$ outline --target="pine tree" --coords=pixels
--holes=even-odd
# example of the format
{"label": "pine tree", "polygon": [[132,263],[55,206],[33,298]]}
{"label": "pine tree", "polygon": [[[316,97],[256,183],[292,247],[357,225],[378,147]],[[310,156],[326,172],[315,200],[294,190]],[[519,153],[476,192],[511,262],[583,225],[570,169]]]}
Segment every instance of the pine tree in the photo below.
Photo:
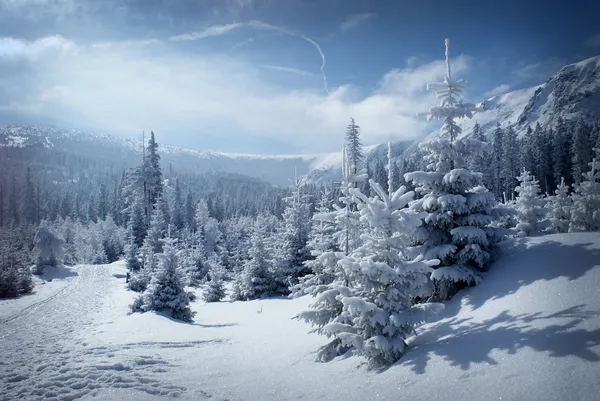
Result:
{"label": "pine tree", "polygon": [[[482,143],[482,152],[471,155],[468,166],[471,171],[481,172],[482,176],[483,184],[487,186],[491,185],[491,180],[490,173],[491,175],[490,162],[490,151],[488,148],[487,140],[478,122],[476,122],[473,128],[471,139],[479,141]],[[488,188],[492,189],[491,186]]]}
{"label": "pine tree", "polygon": [[195,216],[196,212],[193,197],[191,191],[188,191],[186,198],[184,210],[185,210],[184,217],[185,223],[185,227],[192,232],[196,232]]}
{"label": "pine tree", "polygon": [[128,234],[127,242],[125,248],[125,258],[126,266],[130,272],[135,272],[137,271],[142,267],[138,258],[138,248],[135,239],[135,235],[131,227]]}
{"label": "pine tree", "polygon": [[182,194],[179,179],[176,179],[175,185],[174,196],[171,211],[171,223],[173,227],[177,232],[181,230],[185,225]]}
{"label": "pine tree", "polygon": [[387,365],[401,358],[406,346],[405,339],[414,332],[414,326],[425,320],[429,312],[440,309],[442,305],[412,305],[413,297],[427,294],[428,276],[432,272],[428,265],[417,260],[407,263],[403,257],[403,252],[415,228],[420,225],[422,216],[405,208],[413,193],[406,193],[403,187],[388,195],[379,184],[370,179],[370,184],[377,196],[369,199],[355,188],[350,191],[357,199],[362,220],[371,228],[365,236],[365,243],[341,260],[333,282],[316,292],[317,298],[311,310],[300,313],[297,317],[317,327],[316,332],[335,338],[319,352],[319,359],[326,360],[352,349],[365,356],[373,366]]}
{"label": "pine tree", "polygon": [[162,177],[162,173],[160,165],[160,155],[158,152],[158,144],[155,139],[155,135],[153,131],[151,131],[147,149],[146,166],[144,166],[147,188],[148,204],[153,207],[162,194],[163,190]]}
{"label": "pine tree", "polygon": [[503,186],[503,193],[509,201],[514,199],[514,189],[516,185],[516,179],[519,169],[519,149],[516,134],[512,126],[509,126],[505,133],[503,138],[502,161],[502,166],[501,171]]}
{"label": "pine tree", "polygon": [[572,159],[572,171],[573,181],[575,185],[579,184],[582,181],[584,172],[588,171],[588,164],[593,158],[592,144],[590,140],[590,128],[580,119],[575,126],[571,151]]}
{"label": "pine tree", "polygon": [[600,148],[595,148],[596,156],[589,165],[591,170],[583,174],[583,181],[575,187],[575,192],[573,195],[573,206],[570,225],[569,232],[590,231],[596,231],[600,230],[600,168],[598,167],[600,163]]}
{"label": "pine tree", "polygon": [[567,186],[573,185],[571,164],[572,160],[570,150],[572,146],[568,129],[563,119],[559,116],[552,139],[552,163],[554,167],[554,178],[555,182],[560,182],[563,177]]}
{"label": "pine tree", "polygon": [[[383,162],[380,158],[377,158],[373,175],[371,178],[377,183],[382,186],[382,187],[387,192],[388,182],[388,174],[386,170],[385,166]],[[363,192],[367,194],[370,192]]]}
{"label": "pine tree", "polygon": [[150,225],[146,237],[145,237],[143,246],[153,253],[157,254],[162,252],[162,248],[163,240],[167,234],[168,224],[162,207],[156,207],[153,212],[150,221]]}
{"label": "pine tree", "polygon": [[312,258],[305,261],[304,266],[309,269],[310,273],[300,278],[299,283],[292,288],[292,297],[297,297],[308,294],[312,295],[318,286],[330,284],[333,281],[336,265],[339,258],[335,256],[339,251],[338,245],[335,240],[333,235],[336,230],[335,222],[331,219],[331,209],[327,207],[329,195],[329,191],[323,191],[320,204],[313,216],[313,222],[310,232],[307,247],[311,254]]}
{"label": "pine tree", "polygon": [[446,53],[447,75],[444,83],[428,84],[429,89],[437,90],[441,105],[430,109],[428,119],[439,119],[444,121],[440,136],[420,145],[420,149],[426,151],[427,171],[418,171],[405,174],[405,179],[415,184],[417,193],[423,196],[411,203],[411,209],[419,213],[427,213],[424,224],[418,228],[413,238],[414,244],[412,251],[424,257],[425,260],[438,259],[442,262],[431,275],[435,285],[435,291],[431,299],[448,299],[462,287],[479,283],[481,278],[480,272],[485,271],[491,259],[491,248],[500,236],[499,231],[491,227],[496,204],[493,195],[482,185],[482,173],[466,170],[467,156],[481,152],[484,145],[481,141],[468,138],[464,139],[456,139],[462,130],[456,124],[454,118],[470,118],[477,109],[474,105],[462,103],[458,98],[461,92],[467,85],[463,80],[453,81],[451,77],[448,53],[449,42],[446,41]]}
{"label": "pine tree", "polygon": [[406,182],[404,180],[403,176],[399,167],[396,161],[393,161],[392,166],[392,188],[397,189],[395,188],[399,188],[402,186],[406,186]]}
{"label": "pine tree", "polygon": [[100,185],[98,197],[98,204],[97,211],[98,217],[102,220],[106,220],[109,213],[108,194],[106,186],[103,182]]}
{"label": "pine tree", "polygon": [[208,276],[210,280],[204,293],[203,296],[204,301],[208,303],[213,302],[219,302],[225,298],[225,292],[223,279],[224,279],[225,270],[223,266],[215,259],[211,263],[210,269],[208,273]]}
{"label": "pine tree", "polygon": [[136,300],[132,306],[132,311],[134,312],[139,310],[143,312],[150,311],[167,312],[175,319],[187,322],[192,322],[195,314],[190,308],[190,299],[189,294],[185,291],[182,277],[178,265],[177,250],[174,239],[168,236],[165,240],[164,251],[160,256],[159,267],[152,273],[152,278],[148,287],[140,297]]}
{"label": "pine tree", "polygon": [[364,156],[362,145],[360,138],[360,127],[356,124],[354,119],[350,117],[350,122],[347,127],[346,134],[346,148],[347,156],[351,174],[356,174],[360,168],[361,163]]}
{"label": "pine tree", "polygon": [[307,247],[310,229],[310,211],[307,197],[302,194],[303,183],[296,176],[292,195],[284,199],[287,205],[283,215],[283,226],[278,241],[278,249],[276,257],[277,263],[277,279],[279,283],[279,287],[278,291],[284,294],[289,293],[289,287],[298,283],[298,278],[309,272],[304,265],[304,262],[310,259],[310,252]]}
{"label": "pine tree", "polygon": [[564,177],[562,178],[560,184],[555,191],[555,195],[548,198],[548,203],[545,205],[548,210],[548,218],[551,224],[553,231],[557,233],[564,233],[568,232],[570,221],[571,213],[573,206],[573,201],[569,194],[569,188],[565,183]]}
{"label": "pine tree", "polygon": [[143,245],[144,240],[147,234],[146,220],[144,215],[143,206],[139,197],[134,202],[131,209],[131,215],[128,224],[133,235],[136,246],[139,248]]}
{"label": "pine tree", "polygon": [[504,133],[499,123],[498,122],[493,135],[493,152],[491,162],[491,175],[492,189],[497,199],[502,199],[502,194],[504,186],[502,171],[503,161],[503,157],[502,159],[504,144],[503,146],[504,137]]}
{"label": "pine tree", "polygon": [[530,235],[541,231],[548,227],[548,222],[545,217],[548,211],[544,206],[546,202],[541,198],[540,193],[539,183],[528,171],[524,170],[518,178],[519,184],[514,190],[518,195],[515,205],[518,221],[516,228],[521,236]]}
{"label": "pine tree", "polygon": [[523,137],[520,142],[521,156],[521,168],[533,172],[538,172],[538,167],[539,157],[537,161],[536,159],[538,148],[537,139],[534,135],[532,127],[528,127],[526,133]]}
{"label": "pine tree", "polygon": [[36,196],[33,183],[30,166],[26,169],[25,186],[25,190],[23,195],[23,199],[21,203],[22,207],[21,214],[25,223],[32,224],[37,224],[37,216],[38,214],[37,209]]}
{"label": "pine tree", "polygon": [[265,249],[264,239],[265,235],[264,228],[258,222],[255,226],[251,241],[250,258],[245,264],[243,271],[235,281],[233,291],[232,298],[238,300],[248,300],[273,295],[277,288],[277,284],[274,279],[272,272],[272,264]]}

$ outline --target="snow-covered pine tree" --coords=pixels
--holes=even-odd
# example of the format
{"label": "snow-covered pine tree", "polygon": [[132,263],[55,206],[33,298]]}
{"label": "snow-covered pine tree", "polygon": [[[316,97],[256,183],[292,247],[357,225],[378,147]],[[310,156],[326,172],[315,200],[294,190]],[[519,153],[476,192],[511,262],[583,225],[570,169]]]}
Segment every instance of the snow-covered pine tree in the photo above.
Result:
{"label": "snow-covered pine tree", "polygon": [[190,298],[189,293],[185,291],[183,279],[178,264],[176,241],[169,236],[164,240],[163,253],[159,255],[159,264],[156,270],[152,273],[152,277],[150,283],[144,292],[136,299],[131,307],[133,312],[140,311],[144,312],[148,311],[167,312],[175,319],[187,322],[192,322],[195,314],[190,308]]}
{"label": "snow-covered pine tree", "polygon": [[405,179],[415,184],[417,193],[422,194],[422,198],[416,200],[411,203],[411,209],[419,213],[424,212],[428,214],[423,223],[415,232],[412,251],[426,259],[438,259],[442,262],[431,275],[436,288],[430,300],[449,299],[464,286],[476,284],[481,280],[480,272],[485,271],[491,259],[491,248],[500,236],[500,230],[490,226],[496,212],[494,195],[482,186],[482,173],[466,170],[466,156],[481,152],[485,144],[472,138],[457,139],[461,132],[461,128],[455,124],[455,118],[471,118],[474,112],[478,110],[473,104],[466,104],[459,100],[460,93],[468,84],[462,80],[454,81],[451,76],[449,56],[449,41],[446,40],[446,57],[447,75],[443,83],[428,84],[428,89],[437,91],[441,106],[431,108],[428,114],[428,119],[438,119],[444,121],[440,136],[420,145],[420,149],[426,151],[427,171],[418,171],[405,174]]}
{"label": "snow-covered pine tree", "polygon": [[[382,160],[378,157],[376,162],[375,167],[372,178],[375,182],[382,186],[382,187],[387,192],[388,182],[388,175],[385,165]],[[368,195],[370,192],[363,192]],[[362,188],[361,191],[362,192]]]}
{"label": "snow-covered pine tree", "polygon": [[360,138],[360,128],[355,122],[354,118],[350,118],[350,122],[347,127],[346,134],[346,157],[347,157],[350,170],[350,174],[357,175],[361,165],[362,160],[364,156],[362,145]]}
{"label": "snow-covered pine tree", "polygon": [[[161,253],[163,241],[161,241],[166,235],[169,223],[166,219],[163,208],[159,206],[154,209],[151,215],[150,222],[146,238],[145,237],[143,247],[148,249],[147,252],[152,252],[156,254]],[[160,200],[158,200],[160,206]]]}
{"label": "snow-covered pine tree", "polygon": [[225,274],[225,269],[219,261],[215,258],[209,262],[210,268],[208,272],[208,276],[209,280],[206,288],[203,294],[204,301],[208,303],[213,302],[219,302],[225,298],[224,278]]}
{"label": "snow-covered pine tree", "polygon": [[138,248],[135,239],[135,235],[130,226],[130,228],[127,237],[127,241],[125,247],[125,260],[126,266],[130,272],[135,272],[137,271],[142,267],[138,258]]}
{"label": "snow-covered pine tree", "polygon": [[483,184],[487,186],[491,184],[490,153],[490,148],[489,150],[487,140],[480,125],[477,121],[473,127],[473,131],[470,138],[472,138],[486,144],[486,145],[481,152],[470,156],[468,165],[470,170],[482,173]]}
{"label": "snow-covered pine tree", "polygon": [[520,139],[521,157],[521,167],[528,171],[533,172],[537,172],[538,163],[536,162],[537,144],[537,139],[534,135],[532,127],[528,127],[524,136]]}
{"label": "snow-covered pine tree", "polygon": [[309,236],[307,246],[312,256],[312,258],[304,262],[304,266],[311,272],[305,276],[299,278],[299,283],[292,288],[292,297],[297,297],[308,294],[313,294],[315,287],[330,284],[335,277],[333,273],[335,269],[338,258],[335,257],[335,252],[339,252],[338,244],[335,240],[333,235],[336,231],[336,227],[331,215],[331,210],[327,206],[329,202],[329,193],[324,191],[318,208],[313,216],[313,222]]}
{"label": "snow-covered pine tree", "polygon": [[30,293],[34,287],[30,265],[31,256],[27,244],[29,238],[31,233],[29,228],[23,229],[11,228],[0,228],[0,298],[7,298],[16,297],[23,294]]}
{"label": "snow-covered pine tree", "polygon": [[[406,346],[405,339],[414,332],[414,327],[426,319],[427,312],[440,309],[441,305],[412,305],[412,298],[430,293],[428,276],[432,270],[429,265],[418,260],[406,262],[403,252],[412,234],[424,216],[405,208],[414,195],[402,187],[388,195],[374,179],[369,182],[377,196],[369,199],[356,188],[350,190],[357,201],[362,220],[371,227],[364,236],[364,244],[339,261],[334,282],[320,289],[316,302],[311,306],[313,310],[303,312],[296,316],[316,327],[315,331],[335,338],[319,352],[319,359],[327,360],[336,355],[352,349],[366,357],[373,366],[387,365],[396,361],[403,355]],[[387,182],[393,181],[391,170]]]}
{"label": "snow-covered pine tree", "polygon": [[502,160],[503,148],[504,132],[501,127],[499,122],[498,122],[493,134],[493,152],[491,160],[491,187],[497,199],[503,199],[502,193],[504,185],[503,180],[502,172],[503,158]]}
{"label": "snow-covered pine tree", "polygon": [[151,210],[153,209],[161,195],[163,190],[162,173],[160,165],[160,155],[158,152],[158,144],[155,139],[155,135],[153,131],[151,131],[147,147],[145,161],[144,172],[146,182],[147,200]]}
{"label": "snow-covered pine tree", "polygon": [[[561,117],[559,117],[553,131],[554,135],[552,137],[552,162],[555,182],[560,182],[563,177],[567,186],[572,186],[572,170],[571,166],[572,160],[571,152],[572,146],[571,136],[568,129],[567,125]],[[536,132],[542,128],[538,124],[534,132]]]}
{"label": "snow-covered pine tree", "polygon": [[519,164],[520,154],[517,140],[517,136],[512,126],[509,126],[505,132],[503,138],[502,161],[502,166],[501,171],[503,186],[503,193],[507,200],[514,200],[514,189],[516,185],[516,180],[519,170]]}
{"label": "snow-covered pine tree", "polygon": [[526,236],[540,232],[548,227],[548,221],[546,217],[548,211],[544,206],[546,202],[540,195],[539,183],[527,170],[523,170],[521,174],[517,179],[520,184],[514,189],[518,195],[516,199],[515,206],[518,222],[516,228],[521,236]]}
{"label": "snow-covered pine tree", "polygon": [[570,225],[569,232],[590,231],[600,231],[600,148],[595,148],[596,157],[589,163],[590,167],[589,171],[583,174],[583,180],[580,184],[576,186],[573,196],[573,206]]}
{"label": "snow-covered pine tree", "polygon": [[132,233],[136,245],[139,249],[143,244],[144,240],[147,234],[147,223],[144,215],[144,211],[141,198],[136,198],[131,208],[131,213],[128,224],[130,232]]}
{"label": "snow-covered pine tree", "polygon": [[549,197],[546,206],[548,210],[548,218],[551,224],[552,230],[557,233],[564,233],[568,232],[573,205],[573,201],[569,194],[569,186],[566,185],[564,178],[562,178],[560,184],[555,191],[555,195]]}
{"label": "snow-covered pine tree", "polygon": [[579,184],[582,180],[585,172],[588,171],[588,163],[590,163],[593,157],[592,144],[590,140],[590,126],[589,128],[581,118],[575,125],[571,150],[572,160],[572,171],[573,181],[575,185]]}
{"label": "snow-covered pine tree", "polygon": [[175,182],[174,195],[172,202],[171,214],[171,220],[172,228],[174,232],[178,232],[183,228],[185,224],[182,193],[181,186],[179,179],[177,178]]}
{"label": "snow-covered pine tree", "polygon": [[298,178],[296,173],[294,184],[291,196],[284,199],[287,205],[283,214],[283,222],[281,231],[278,236],[278,242],[277,251],[275,256],[276,264],[276,279],[278,282],[278,292],[285,294],[289,294],[289,287],[293,286],[298,283],[298,278],[308,273],[308,269],[304,266],[304,262],[310,259],[310,252],[307,246],[310,230],[310,208],[307,197],[302,192],[303,183]]}
{"label": "snow-covered pine tree", "polygon": [[274,294],[277,288],[277,284],[273,276],[272,267],[272,263],[265,249],[264,239],[266,235],[263,226],[257,220],[251,239],[250,259],[245,262],[243,270],[234,283],[232,298],[238,300],[249,300],[269,296]]}

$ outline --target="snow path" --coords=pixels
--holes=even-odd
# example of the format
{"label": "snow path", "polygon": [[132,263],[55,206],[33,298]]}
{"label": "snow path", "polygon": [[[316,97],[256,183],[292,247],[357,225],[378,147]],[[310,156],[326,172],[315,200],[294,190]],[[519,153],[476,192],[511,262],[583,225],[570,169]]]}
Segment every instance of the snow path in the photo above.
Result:
{"label": "snow path", "polygon": [[[109,266],[79,266],[73,269],[77,276],[70,278],[67,285],[53,294],[28,306],[0,321],[0,339],[2,359],[0,363],[0,400],[75,400],[85,396],[101,395],[118,388],[141,391],[144,400],[152,396],[180,396],[185,388],[161,381],[159,374],[166,372],[173,364],[153,355],[147,355],[150,348],[178,347],[182,344],[154,344],[150,343],[130,344],[114,347],[101,346],[89,347],[81,335],[97,323],[98,313],[105,299],[110,297],[115,287],[112,283],[114,270]],[[201,345],[191,343],[183,346],[190,347]]]}

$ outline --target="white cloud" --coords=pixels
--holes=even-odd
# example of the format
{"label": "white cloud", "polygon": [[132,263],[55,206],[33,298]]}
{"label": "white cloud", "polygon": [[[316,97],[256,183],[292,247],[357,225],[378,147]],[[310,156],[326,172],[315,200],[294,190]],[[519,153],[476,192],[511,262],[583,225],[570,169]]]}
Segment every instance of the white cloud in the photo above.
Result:
{"label": "white cloud", "polygon": [[502,84],[484,93],[485,98],[486,97],[490,97],[505,93],[509,91],[511,87],[510,85],[506,84]]}
{"label": "white cloud", "polygon": [[594,48],[600,48],[600,33],[598,33],[588,38],[584,43],[587,46]]}
{"label": "white cloud", "polygon": [[350,17],[339,25],[339,29],[344,32],[354,28],[372,18],[377,14],[371,13],[361,13],[363,14],[358,14],[350,16]]}
{"label": "white cloud", "polygon": [[75,43],[59,35],[55,35],[42,38],[32,41],[17,39],[9,37],[0,38],[0,58],[20,58],[24,57],[31,58],[37,58],[42,56],[49,51],[51,53],[72,51],[76,49]]}
{"label": "white cloud", "polygon": [[252,28],[272,31],[289,34],[294,34],[285,28],[276,26],[259,21],[252,20],[244,23],[234,23],[222,25],[215,25],[207,27],[200,31],[196,31],[177,35],[171,37],[170,40],[175,41],[187,41],[198,40],[216,36],[220,36],[231,32],[237,30],[245,28]]}
{"label": "white cloud", "polygon": [[[17,41],[20,54],[35,54],[25,72],[13,67],[0,81],[0,93],[11,93],[10,98],[0,99],[2,111],[25,114],[33,119],[52,117],[67,126],[84,127],[125,135],[136,135],[143,129],[152,129],[168,143],[201,147],[203,135],[221,135],[236,140],[274,141],[287,143],[291,149],[306,152],[334,151],[338,149],[349,117],[353,116],[361,126],[364,144],[380,143],[391,139],[409,139],[425,133],[432,127],[414,115],[438,103],[434,94],[425,92],[425,82],[442,78],[445,72],[443,60],[415,67],[393,70],[383,76],[376,90],[365,96],[359,96],[360,91],[351,84],[340,86],[328,94],[314,89],[284,89],[269,80],[259,67],[229,56],[201,56],[180,52],[167,46],[94,46],[76,46],[74,51],[63,51],[76,45],[63,38],[46,39],[31,42]],[[453,60],[453,72],[461,75],[468,67],[469,59],[463,55]],[[0,63],[10,66],[14,59],[0,58]],[[39,47],[54,51],[32,51]],[[6,43],[0,47],[6,53]]]}
{"label": "white cloud", "polygon": [[299,69],[290,67],[273,65],[261,65],[262,68],[264,68],[282,72],[291,73],[303,76],[315,76],[309,72]]}

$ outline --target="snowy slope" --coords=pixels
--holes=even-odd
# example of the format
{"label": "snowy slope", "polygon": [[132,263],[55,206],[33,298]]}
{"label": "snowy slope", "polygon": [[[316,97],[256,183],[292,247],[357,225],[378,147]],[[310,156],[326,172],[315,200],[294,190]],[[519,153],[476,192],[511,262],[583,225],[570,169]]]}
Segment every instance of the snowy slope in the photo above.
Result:
{"label": "snowy slope", "polygon": [[[495,264],[482,285],[465,291],[449,303],[439,320],[420,329],[420,336],[412,339],[410,350],[400,362],[384,371],[368,371],[359,358],[353,357],[325,363],[314,362],[315,350],[327,340],[309,332],[308,326],[291,318],[311,302],[309,296],[296,300],[278,299],[245,302],[195,303],[196,320],[195,324],[183,324],[153,313],[126,315],[133,294],[124,290],[123,262],[107,266],[79,266],[73,269],[76,276],[65,279],[70,289],[16,316],[13,301],[13,319],[0,325],[0,386],[6,399],[51,399],[112,400],[155,400],[177,395],[183,400],[423,400],[451,399],[462,400],[595,400],[600,391],[600,299],[597,295],[600,284],[600,233],[582,233],[544,236],[511,241],[503,245],[504,256]],[[25,309],[27,297],[19,299]]]}
{"label": "snowy slope", "polygon": [[556,124],[559,117],[565,120],[576,120],[581,118],[588,122],[595,121],[600,118],[600,55],[583,61],[565,66],[545,83],[541,85],[511,92],[490,98],[481,103],[485,110],[476,114],[471,120],[466,119],[460,123],[464,134],[468,135],[477,121],[488,135],[498,122],[504,127],[513,124],[518,135],[523,135],[529,126],[533,128],[538,122],[543,126]]}

